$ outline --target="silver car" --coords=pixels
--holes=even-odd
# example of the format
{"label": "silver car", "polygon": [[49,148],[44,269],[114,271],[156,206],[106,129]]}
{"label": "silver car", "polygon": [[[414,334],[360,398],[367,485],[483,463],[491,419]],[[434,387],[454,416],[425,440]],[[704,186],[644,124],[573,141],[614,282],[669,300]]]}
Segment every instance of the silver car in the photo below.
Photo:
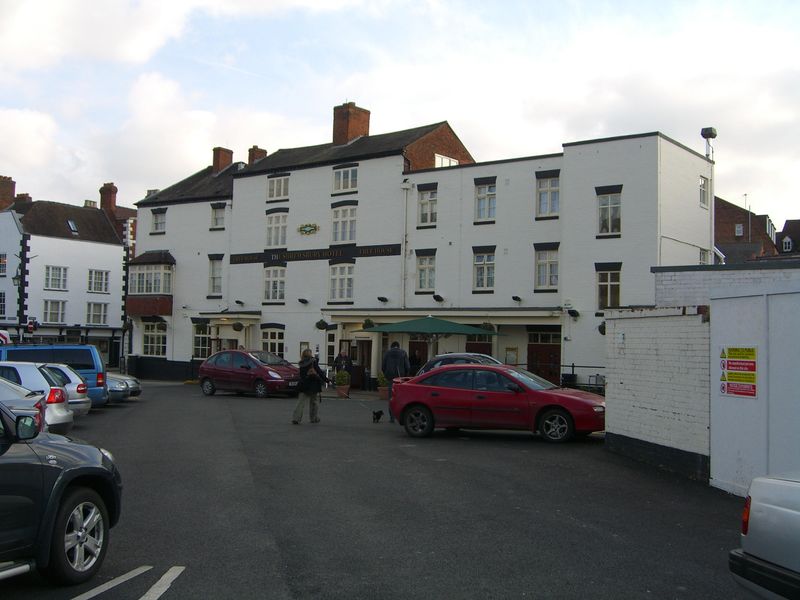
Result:
{"label": "silver car", "polygon": [[736,582],[761,598],[800,598],[800,470],[792,473],[754,478],[751,483],[742,516],[741,531],[741,548],[729,552],[729,568]]}
{"label": "silver car", "polygon": [[130,396],[132,397],[139,396],[142,391],[141,382],[135,377],[127,374],[107,372],[107,378],[119,379],[123,380],[127,384]]}
{"label": "silver car", "polygon": [[74,422],[74,414],[68,405],[67,394],[65,390],[51,372],[47,370],[43,363],[8,361],[0,361],[0,376],[27,389],[45,395],[45,419],[48,431],[58,434],[66,434],[72,429]]}
{"label": "silver car", "polygon": [[0,378],[0,403],[2,403],[10,410],[18,416],[34,416],[39,431],[44,431],[45,427],[45,404],[43,394],[33,392],[1,377]]}
{"label": "silver car", "polygon": [[67,393],[69,407],[73,412],[76,417],[88,414],[92,406],[91,400],[88,396],[88,390],[85,379],[76,371],[67,365],[58,363],[47,363],[46,368],[57,378],[59,382],[65,389]]}
{"label": "silver car", "polygon": [[126,381],[115,373],[106,372],[106,380],[109,398],[109,402],[119,402],[128,399],[130,396],[130,390]]}

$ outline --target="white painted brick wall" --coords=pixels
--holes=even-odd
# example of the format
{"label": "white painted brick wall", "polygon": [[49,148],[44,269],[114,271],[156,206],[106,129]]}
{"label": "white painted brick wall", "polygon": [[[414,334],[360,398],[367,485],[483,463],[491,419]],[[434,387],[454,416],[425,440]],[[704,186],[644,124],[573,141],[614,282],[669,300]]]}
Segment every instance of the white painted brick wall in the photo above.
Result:
{"label": "white painted brick wall", "polygon": [[709,304],[711,290],[722,287],[757,287],[787,283],[800,284],[800,269],[792,268],[783,268],[779,269],[729,269],[719,270],[703,269],[688,271],[655,272],[655,291],[656,307],[671,307]]}
{"label": "white painted brick wall", "polygon": [[608,432],[703,455],[709,456],[709,357],[710,329],[693,307],[687,307],[685,316],[682,309],[653,309],[630,311],[613,311],[606,315],[607,327],[606,428]]}

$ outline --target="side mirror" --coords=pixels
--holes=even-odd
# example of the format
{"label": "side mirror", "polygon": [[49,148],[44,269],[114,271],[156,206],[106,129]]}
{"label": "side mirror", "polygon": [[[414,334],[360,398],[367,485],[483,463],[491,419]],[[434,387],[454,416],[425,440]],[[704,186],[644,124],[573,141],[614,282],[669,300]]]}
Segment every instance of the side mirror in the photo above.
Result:
{"label": "side mirror", "polygon": [[16,420],[16,432],[17,438],[21,441],[29,440],[35,438],[39,433],[37,424],[35,418],[31,416],[18,416]]}

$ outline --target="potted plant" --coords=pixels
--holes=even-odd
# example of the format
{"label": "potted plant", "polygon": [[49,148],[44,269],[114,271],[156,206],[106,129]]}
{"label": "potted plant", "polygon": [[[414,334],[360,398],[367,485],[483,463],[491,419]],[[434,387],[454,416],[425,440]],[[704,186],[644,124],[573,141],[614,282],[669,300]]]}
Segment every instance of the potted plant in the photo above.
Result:
{"label": "potted plant", "polygon": [[377,380],[379,396],[380,400],[388,400],[388,381],[382,371],[378,371],[377,376]]}
{"label": "potted plant", "polygon": [[349,398],[349,393],[351,380],[350,375],[347,371],[342,369],[342,370],[337,371],[334,377],[334,382],[337,393],[340,398]]}

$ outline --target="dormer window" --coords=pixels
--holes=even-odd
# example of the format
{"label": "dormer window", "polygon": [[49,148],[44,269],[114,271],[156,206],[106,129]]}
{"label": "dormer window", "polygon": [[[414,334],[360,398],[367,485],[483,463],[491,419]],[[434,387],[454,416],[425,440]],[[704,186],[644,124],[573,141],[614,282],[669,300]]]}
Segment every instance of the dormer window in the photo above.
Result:
{"label": "dormer window", "polygon": [[76,223],[71,219],[70,218],[67,222],[70,230],[73,235],[78,235],[78,231]]}
{"label": "dormer window", "polygon": [[782,247],[784,252],[791,252],[793,248],[793,243],[791,238],[787,236],[783,240]]}

